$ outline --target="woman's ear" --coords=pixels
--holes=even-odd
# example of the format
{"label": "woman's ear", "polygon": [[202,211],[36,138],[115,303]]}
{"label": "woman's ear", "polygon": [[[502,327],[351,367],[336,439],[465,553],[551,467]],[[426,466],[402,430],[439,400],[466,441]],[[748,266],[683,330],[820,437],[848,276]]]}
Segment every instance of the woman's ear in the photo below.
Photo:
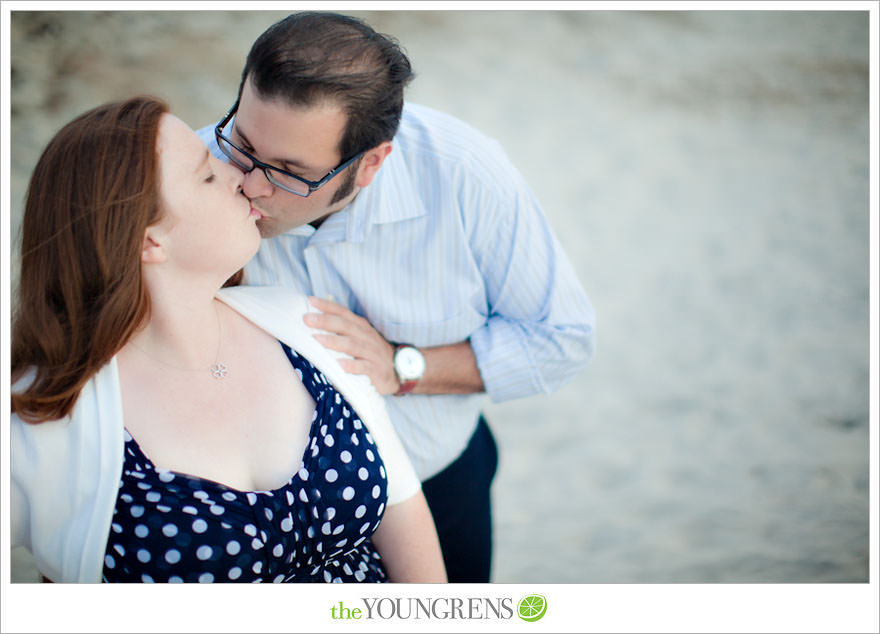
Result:
{"label": "woman's ear", "polygon": [[370,184],[376,174],[386,158],[391,152],[393,148],[391,141],[384,141],[377,146],[366,152],[359,163],[358,170],[355,181],[355,185],[360,188],[365,187]]}
{"label": "woman's ear", "polygon": [[164,262],[167,258],[164,246],[164,238],[156,225],[152,225],[146,230],[141,253],[141,259],[143,263],[159,263]]}

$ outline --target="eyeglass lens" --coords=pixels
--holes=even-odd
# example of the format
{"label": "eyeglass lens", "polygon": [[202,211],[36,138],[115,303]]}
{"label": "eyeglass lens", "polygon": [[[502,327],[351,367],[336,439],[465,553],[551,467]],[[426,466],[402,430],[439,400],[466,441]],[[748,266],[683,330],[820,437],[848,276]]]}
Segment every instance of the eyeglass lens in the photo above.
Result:
{"label": "eyeglass lens", "polygon": [[[273,184],[287,190],[300,195],[306,195],[311,192],[309,186],[305,183],[291,176],[271,168],[263,168],[269,181]],[[244,170],[250,172],[254,167],[254,162],[251,157],[235,146],[222,136],[219,136],[217,140],[221,150],[237,165]]]}

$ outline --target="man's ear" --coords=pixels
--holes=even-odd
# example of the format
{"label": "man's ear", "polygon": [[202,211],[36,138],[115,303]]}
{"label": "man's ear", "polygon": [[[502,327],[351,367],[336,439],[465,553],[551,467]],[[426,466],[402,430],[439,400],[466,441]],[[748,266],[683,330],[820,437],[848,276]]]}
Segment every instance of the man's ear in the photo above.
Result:
{"label": "man's ear", "polygon": [[393,148],[391,141],[384,141],[377,146],[367,151],[363,156],[360,161],[355,181],[355,185],[360,188],[363,188],[370,184],[376,174],[386,158],[391,152]]}
{"label": "man's ear", "polygon": [[164,246],[164,239],[163,235],[156,225],[152,225],[146,230],[142,247],[141,256],[142,263],[159,263],[164,262],[167,258]]}

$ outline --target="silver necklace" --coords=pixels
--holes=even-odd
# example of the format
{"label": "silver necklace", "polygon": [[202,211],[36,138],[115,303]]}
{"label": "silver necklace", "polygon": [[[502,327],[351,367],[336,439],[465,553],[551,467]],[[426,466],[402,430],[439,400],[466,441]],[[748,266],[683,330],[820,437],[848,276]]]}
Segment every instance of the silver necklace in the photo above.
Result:
{"label": "silver necklace", "polygon": [[[217,318],[218,328],[218,337],[214,363],[210,367],[211,376],[215,379],[220,380],[224,379],[228,373],[228,366],[219,361],[219,357],[222,338],[222,322],[215,305],[215,313]],[[204,368],[184,368],[165,362],[139,346],[133,342],[130,344],[155,361],[161,364],[179,371],[194,372],[203,372]]]}

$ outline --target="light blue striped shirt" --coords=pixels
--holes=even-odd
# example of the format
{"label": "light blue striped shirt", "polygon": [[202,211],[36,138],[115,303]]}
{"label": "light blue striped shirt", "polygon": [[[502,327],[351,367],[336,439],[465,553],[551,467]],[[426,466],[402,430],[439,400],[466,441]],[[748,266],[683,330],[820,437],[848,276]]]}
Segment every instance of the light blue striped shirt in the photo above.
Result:
{"label": "light blue striped shirt", "polygon": [[[307,224],[265,241],[246,269],[246,284],[285,285],[319,297],[330,297],[369,321],[389,341],[430,347],[470,340],[488,396],[496,402],[555,390],[572,378],[593,356],[594,310],[532,192],[497,143],[461,121],[423,106],[407,104],[389,156],[371,183],[346,208],[328,217],[317,230]],[[486,395],[409,395],[385,398],[389,413],[422,481],[439,472],[461,454],[475,428]],[[198,131],[213,153],[221,157],[211,126]]]}

